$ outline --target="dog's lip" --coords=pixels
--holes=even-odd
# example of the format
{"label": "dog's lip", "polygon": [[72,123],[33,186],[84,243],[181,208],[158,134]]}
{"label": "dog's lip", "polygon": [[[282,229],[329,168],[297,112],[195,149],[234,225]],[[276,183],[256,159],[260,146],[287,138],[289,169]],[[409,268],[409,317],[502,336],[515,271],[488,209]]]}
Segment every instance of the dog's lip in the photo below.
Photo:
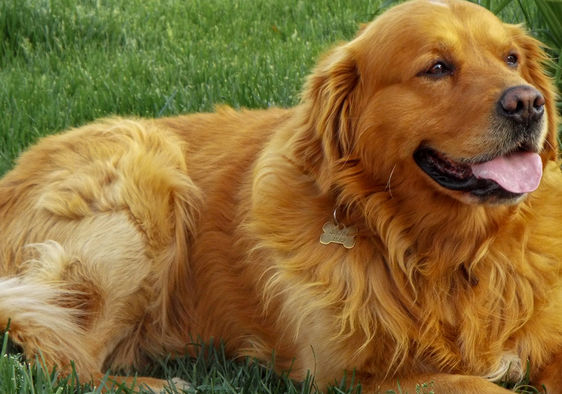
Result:
{"label": "dog's lip", "polygon": [[449,189],[466,191],[475,187],[477,179],[473,174],[470,163],[463,161],[459,161],[451,159],[445,154],[427,146],[420,146],[414,153],[413,157],[419,167],[439,184]]}
{"label": "dog's lip", "polygon": [[[472,165],[492,160],[502,155],[481,157],[476,159],[468,159],[454,160],[444,153],[438,151],[426,145],[421,145],[413,154],[414,160],[419,167],[438,184],[447,189],[455,191],[466,192],[482,199],[494,198],[497,200],[513,200],[525,194],[512,192],[505,189],[493,180],[478,178],[473,174]],[[516,148],[511,153],[522,151],[522,148]]]}

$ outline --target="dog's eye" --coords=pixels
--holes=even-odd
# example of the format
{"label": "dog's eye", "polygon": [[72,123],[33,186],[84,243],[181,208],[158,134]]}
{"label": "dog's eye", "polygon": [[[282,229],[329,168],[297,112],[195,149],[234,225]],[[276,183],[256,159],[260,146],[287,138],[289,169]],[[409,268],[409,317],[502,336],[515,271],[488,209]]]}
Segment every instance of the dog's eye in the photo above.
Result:
{"label": "dog's eye", "polygon": [[426,76],[438,78],[452,74],[452,67],[450,66],[446,63],[442,61],[438,61],[435,63],[428,69],[423,73]]}
{"label": "dog's eye", "polygon": [[510,66],[514,67],[517,66],[518,62],[518,57],[516,54],[510,53],[506,58],[506,63]]}

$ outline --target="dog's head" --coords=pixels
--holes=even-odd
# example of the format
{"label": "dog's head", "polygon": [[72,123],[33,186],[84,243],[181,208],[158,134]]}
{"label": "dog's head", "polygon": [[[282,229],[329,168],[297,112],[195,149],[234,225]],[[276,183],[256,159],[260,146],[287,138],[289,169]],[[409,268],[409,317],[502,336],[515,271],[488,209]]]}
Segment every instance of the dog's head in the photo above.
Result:
{"label": "dog's head", "polygon": [[399,194],[401,189],[422,189],[446,195],[464,203],[515,203],[538,186],[545,162],[557,158],[556,115],[552,83],[542,70],[546,57],[538,42],[517,26],[503,23],[483,7],[459,0],[414,0],[392,8],[362,29],[354,40],[333,50],[320,63],[308,81],[303,98],[316,134],[321,138],[324,170],[333,178],[343,169],[354,176],[364,189],[373,191],[385,187]]}

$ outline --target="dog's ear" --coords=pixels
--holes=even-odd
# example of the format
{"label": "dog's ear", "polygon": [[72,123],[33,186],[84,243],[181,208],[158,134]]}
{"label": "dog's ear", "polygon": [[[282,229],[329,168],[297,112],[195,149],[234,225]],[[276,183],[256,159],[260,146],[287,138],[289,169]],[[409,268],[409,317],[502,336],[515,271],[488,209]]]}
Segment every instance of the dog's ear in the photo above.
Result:
{"label": "dog's ear", "polygon": [[545,99],[545,107],[547,114],[547,123],[548,129],[547,142],[544,150],[542,154],[543,159],[550,160],[555,160],[558,156],[558,140],[557,135],[558,115],[555,101],[556,95],[554,85],[552,80],[545,72],[545,68],[549,62],[549,58],[543,49],[541,42],[530,36],[521,26],[515,25],[510,25],[516,43],[523,53],[521,68],[521,72],[524,79],[530,83],[541,92]]}
{"label": "dog's ear", "polygon": [[321,151],[317,153],[323,156],[317,163],[326,167],[332,167],[341,159],[348,157],[352,150],[354,141],[353,112],[355,108],[357,98],[356,89],[360,79],[359,74],[352,50],[347,44],[334,49],[325,56],[319,63],[308,78],[302,97],[302,108],[306,113],[308,136],[321,143]]}

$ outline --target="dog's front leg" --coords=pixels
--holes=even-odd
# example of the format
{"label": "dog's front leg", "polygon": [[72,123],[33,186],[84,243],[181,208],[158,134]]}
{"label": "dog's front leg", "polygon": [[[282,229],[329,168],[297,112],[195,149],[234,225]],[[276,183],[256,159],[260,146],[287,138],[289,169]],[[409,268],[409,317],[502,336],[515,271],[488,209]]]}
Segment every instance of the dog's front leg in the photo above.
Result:
{"label": "dog's front leg", "polygon": [[105,375],[101,373],[97,373],[92,376],[92,382],[96,387],[100,388],[102,392],[110,391],[115,388],[124,386],[134,392],[142,392],[146,391],[154,393],[159,393],[176,392],[172,389],[174,388],[179,392],[183,392],[192,389],[190,384],[177,377],[167,380],[149,377],[133,377],[119,376]]}
{"label": "dog's front leg", "polygon": [[512,392],[480,377],[473,376],[446,374],[425,374],[402,378],[395,378],[382,384],[376,383],[369,384],[368,380],[362,379],[361,383],[364,392],[369,393],[385,394],[390,393],[421,393],[456,394],[506,394]]}
{"label": "dog's front leg", "polygon": [[562,394],[562,351],[559,351],[551,360],[548,365],[541,369],[537,376],[532,379],[533,384],[540,389],[544,387],[546,393],[551,394]]}

